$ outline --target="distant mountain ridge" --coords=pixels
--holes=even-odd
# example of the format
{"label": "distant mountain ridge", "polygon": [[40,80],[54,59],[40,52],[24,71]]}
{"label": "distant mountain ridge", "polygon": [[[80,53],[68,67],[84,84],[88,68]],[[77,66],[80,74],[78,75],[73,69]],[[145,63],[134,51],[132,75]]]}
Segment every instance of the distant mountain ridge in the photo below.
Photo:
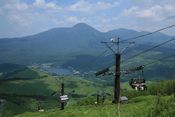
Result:
{"label": "distant mountain ridge", "polygon": [[[80,23],[73,26],[74,27],[58,28],[50,29],[50,30],[33,35],[19,38],[10,38],[0,39],[0,63],[6,63],[8,62],[22,64],[42,63],[49,62],[55,62],[61,64],[61,63],[76,57],[76,56],[81,55],[96,55],[103,50],[104,50],[104,46],[99,42],[104,41],[109,41],[110,38],[115,37],[119,37],[122,39],[120,40],[127,38],[147,33],[145,32],[138,32],[133,30],[123,29],[118,29],[106,32],[101,32],[95,29],[87,24],[83,23]],[[144,42],[153,43],[158,43],[161,41],[171,38],[171,36],[166,35],[162,33],[157,33],[141,39],[140,39],[139,43],[146,43]]]}

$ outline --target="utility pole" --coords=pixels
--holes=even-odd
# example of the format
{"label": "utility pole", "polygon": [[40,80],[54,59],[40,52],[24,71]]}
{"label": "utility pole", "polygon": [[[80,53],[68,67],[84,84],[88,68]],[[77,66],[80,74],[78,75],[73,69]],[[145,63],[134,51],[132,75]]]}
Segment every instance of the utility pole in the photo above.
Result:
{"label": "utility pole", "polygon": [[[130,46],[123,48],[120,52],[120,42],[118,37],[117,40],[114,38],[112,38],[110,42],[100,42],[103,43],[112,51],[115,56],[115,72],[114,87],[114,100],[112,102],[117,104],[120,103],[120,67],[121,59],[121,55],[124,50]],[[115,51],[112,47],[115,43],[117,46],[117,51]],[[131,44],[133,44],[133,42],[129,42],[129,46]],[[101,71],[104,72],[108,72],[106,71]],[[97,73],[96,75],[98,75]],[[110,45],[111,44],[113,45]]]}
{"label": "utility pole", "polygon": [[[114,87],[114,100],[111,102],[116,103],[120,103],[120,62],[121,58],[120,60],[121,56],[120,52],[119,48],[120,50],[119,45],[119,38],[116,39],[118,40],[112,39],[111,38],[111,42],[101,42],[103,43],[112,51],[115,56],[115,72]],[[112,48],[109,44],[111,43],[113,44],[117,44],[117,52],[113,49]]]}
{"label": "utility pole", "polygon": [[99,100],[100,96],[98,92],[97,94],[97,104],[99,104]]}
{"label": "utility pole", "polygon": [[120,60],[121,56],[120,53],[116,53],[118,54],[115,54],[115,59],[116,57],[115,62],[115,79],[114,86],[115,84],[114,89],[114,103],[120,103]]}
{"label": "utility pole", "polygon": [[61,84],[61,89],[60,100],[61,106],[61,110],[64,110],[64,106],[66,105],[68,100],[69,100],[68,95],[65,95],[64,88],[64,82],[63,78],[65,77],[61,77],[61,81],[62,79]]}
{"label": "utility pole", "polygon": [[[65,95],[64,94],[64,82],[62,80],[61,87],[61,96]],[[61,110],[64,110],[64,103],[65,102],[61,101]]]}

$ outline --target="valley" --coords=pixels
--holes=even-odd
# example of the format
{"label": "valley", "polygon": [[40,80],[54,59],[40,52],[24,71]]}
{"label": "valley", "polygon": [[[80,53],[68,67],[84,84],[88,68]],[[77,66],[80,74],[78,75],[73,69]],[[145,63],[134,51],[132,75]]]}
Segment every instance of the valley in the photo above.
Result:
{"label": "valley", "polygon": [[175,117],[175,0],[0,0],[0,117]]}
{"label": "valley", "polygon": [[[172,110],[174,107],[173,103],[174,98],[173,95],[174,89],[170,90],[168,89],[175,86],[175,81],[171,80],[158,83],[154,82],[148,82],[147,80],[148,90],[146,91],[135,91],[130,87],[128,82],[121,83],[121,90],[122,96],[127,96],[130,100],[126,103],[120,104],[120,109],[118,114],[117,105],[112,104],[111,102],[113,95],[113,85],[108,85],[104,80],[104,78],[94,78],[96,77],[90,79],[81,77],[77,77],[59,76],[52,76],[44,72],[34,69],[34,71],[38,73],[38,77],[34,79],[26,80],[13,80],[1,82],[0,89],[0,96],[5,102],[3,106],[3,111],[2,115],[6,117],[14,116],[17,117],[23,117],[23,116],[27,117],[38,116],[38,117],[57,116],[65,117],[70,116],[86,116],[84,117],[97,116],[112,117],[117,116],[120,112],[120,115],[124,117],[137,116],[154,116],[155,112],[158,114],[164,113],[165,114],[172,114],[173,116],[174,111]],[[60,110],[60,105],[59,96],[61,88],[61,82],[64,82],[65,86],[65,94],[69,95],[69,100],[66,106],[65,105],[65,110]],[[99,91],[105,92],[106,96],[105,102],[97,105],[95,104],[96,100],[96,96]],[[157,103],[161,108],[155,108],[157,98],[161,98],[161,103]],[[41,107],[45,112],[38,112],[38,107]],[[165,108],[169,110],[163,112],[159,110]],[[163,83],[165,87],[158,88],[160,85],[161,87]],[[153,110],[158,109],[158,112]],[[138,111],[139,108],[142,111]],[[169,85],[169,83],[173,85]]]}
{"label": "valley", "polygon": [[[168,43],[158,48],[149,50],[149,49],[174,37],[159,33],[137,41],[122,53],[121,64],[121,89],[120,87],[121,96],[126,96],[129,100],[125,103],[118,104],[113,104],[114,82],[115,66],[114,55],[108,51],[104,51],[107,49],[99,42],[103,41],[107,41],[112,37],[120,36],[122,41],[126,38],[148,33],[124,29],[120,29],[107,32],[101,32],[84,23],[80,23],[72,27],[66,28],[56,28],[35,35],[18,38],[4,39],[0,39],[0,49],[2,52],[0,55],[0,95],[1,117],[9,117],[13,116],[18,117],[31,117],[35,116],[40,117],[45,117],[49,116],[54,117],[60,116],[61,117],[73,116],[78,117],[82,116],[87,117],[97,116],[98,117],[114,117],[119,116],[124,117],[151,116],[149,117],[161,116],[163,115],[172,117],[174,114],[174,108],[175,76],[174,49],[174,42]],[[141,91],[136,91],[130,87],[129,82],[134,78],[142,78],[146,80],[147,90]],[[60,110],[61,83],[63,83],[64,81],[65,93],[69,98],[64,110]],[[139,71],[134,72],[131,74],[127,74],[127,70],[140,66],[140,65],[144,66],[143,72]],[[109,68],[109,75],[103,74],[100,76],[95,76],[95,73],[104,68]],[[130,59],[128,58],[146,50],[150,51],[143,55],[134,57]],[[97,104],[97,95],[101,94],[105,97],[99,99],[99,104]],[[155,39],[160,38],[159,41]],[[125,45],[120,47],[124,48]]]}

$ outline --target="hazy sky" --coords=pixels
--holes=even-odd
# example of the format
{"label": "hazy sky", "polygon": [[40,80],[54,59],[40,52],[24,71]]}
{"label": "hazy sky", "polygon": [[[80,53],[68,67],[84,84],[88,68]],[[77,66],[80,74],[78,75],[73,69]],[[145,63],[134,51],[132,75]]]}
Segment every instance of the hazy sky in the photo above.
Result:
{"label": "hazy sky", "polygon": [[[0,0],[0,38],[5,37],[17,37],[34,34],[40,32],[56,27],[69,27],[75,25],[76,23],[83,22],[88,24],[92,26],[100,31],[108,31],[113,29],[122,28],[127,28],[136,30],[141,31],[145,30],[147,31],[151,31],[174,24],[175,24],[175,0]],[[168,34],[175,35],[175,27],[164,32]]]}

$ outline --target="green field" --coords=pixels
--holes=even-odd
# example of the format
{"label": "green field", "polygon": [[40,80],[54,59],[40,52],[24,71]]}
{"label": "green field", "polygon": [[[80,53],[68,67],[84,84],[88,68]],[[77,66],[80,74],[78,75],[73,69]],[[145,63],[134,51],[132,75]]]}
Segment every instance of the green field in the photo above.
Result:
{"label": "green field", "polygon": [[[158,115],[166,117],[172,117],[175,113],[174,109],[175,105],[173,93],[174,93],[175,83],[173,80],[161,82],[160,83],[148,82],[148,87],[149,87],[147,91],[135,91],[129,87],[128,81],[121,84],[122,89],[121,90],[122,95],[127,96],[129,99],[128,103],[117,105],[111,103],[113,96],[113,87],[106,84],[99,79],[98,82],[95,80],[78,77],[68,77],[56,76],[52,76],[44,72],[39,71],[35,69],[32,69],[33,73],[37,73],[38,77],[30,80],[12,80],[0,82],[0,95],[5,101],[2,109],[2,113],[3,117],[10,117],[14,116],[19,117],[95,117],[115,117],[120,115],[122,117],[144,117]],[[64,81],[65,87],[65,94],[68,94],[70,99],[64,110],[60,110],[60,103],[58,99],[60,92],[60,85],[62,81]],[[100,103],[99,105],[95,105],[96,97],[98,91],[103,91],[107,93],[106,99],[104,103]],[[45,110],[44,112],[38,112],[38,106]],[[55,96],[52,95],[54,92]]]}
{"label": "green field", "polygon": [[[155,113],[154,112],[156,100],[157,99],[156,96],[142,96],[134,98],[127,103],[129,104],[122,104],[118,105],[110,104],[96,105],[78,106],[67,106],[65,110],[55,109],[50,110],[45,112],[33,112],[35,113],[30,112],[24,113],[20,115],[14,116],[17,117],[115,117],[119,116],[124,117],[146,117],[150,116],[154,117],[154,115],[159,115]],[[175,114],[175,110],[172,109],[174,108],[163,108],[163,112],[161,112],[162,116],[166,117],[171,116],[173,117],[174,112]],[[172,98],[171,96],[167,96],[160,99],[163,101],[163,100],[165,101],[166,100],[167,102],[171,100]],[[166,113],[169,111],[171,111],[171,113]],[[163,106],[165,105],[160,105]],[[166,104],[165,106],[167,106]],[[175,107],[174,105],[173,107]]]}

